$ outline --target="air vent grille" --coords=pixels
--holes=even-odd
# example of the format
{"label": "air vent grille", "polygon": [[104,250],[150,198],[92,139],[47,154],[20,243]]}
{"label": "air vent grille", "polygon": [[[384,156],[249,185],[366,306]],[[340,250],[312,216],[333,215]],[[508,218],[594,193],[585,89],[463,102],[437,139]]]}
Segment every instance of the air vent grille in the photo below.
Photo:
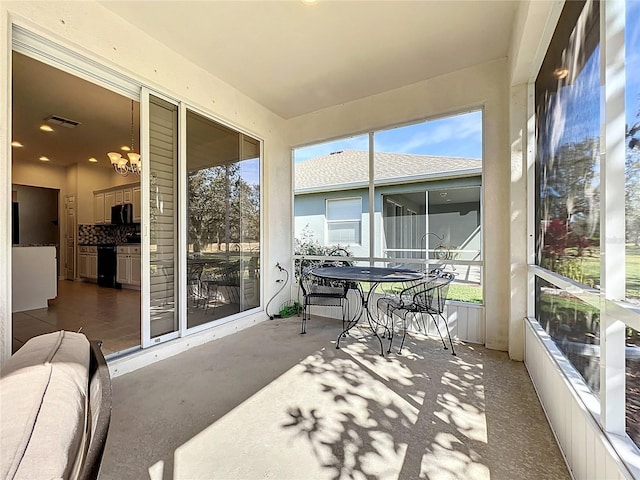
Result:
{"label": "air vent grille", "polygon": [[55,115],[51,115],[47,117],[46,116],[45,121],[52,124],[62,126],[68,128],[75,128],[82,123],[72,120],[68,119]]}

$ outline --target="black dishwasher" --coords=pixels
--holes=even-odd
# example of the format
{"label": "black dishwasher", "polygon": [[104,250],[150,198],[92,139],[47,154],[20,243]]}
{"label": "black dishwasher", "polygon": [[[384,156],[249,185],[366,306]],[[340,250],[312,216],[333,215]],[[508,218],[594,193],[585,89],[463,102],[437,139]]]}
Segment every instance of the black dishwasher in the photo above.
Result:
{"label": "black dishwasher", "polygon": [[116,281],[117,264],[116,247],[115,245],[97,245],[97,255],[98,285],[100,286],[112,288],[118,288],[119,286]]}

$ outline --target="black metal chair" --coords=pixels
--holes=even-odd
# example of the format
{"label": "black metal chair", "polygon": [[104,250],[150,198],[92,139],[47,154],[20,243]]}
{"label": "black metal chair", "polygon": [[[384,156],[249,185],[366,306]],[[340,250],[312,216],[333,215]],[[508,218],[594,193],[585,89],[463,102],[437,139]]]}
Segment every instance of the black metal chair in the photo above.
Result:
{"label": "black metal chair", "polygon": [[197,307],[203,306],[206,299],[201,281],[201,278],[203,270],[203,264],[193,263],[195,264],[188,264],[187,269],[187,296],[192,300],[194,307],[199,308]]}
{"label": "black metal chair", "polygon": [[[350,286],[349,282],[328,280],[319,278],[312,275],[311,271],[314,267],[309,267],[304,270],[300,276],[299,283],[303,295],[302,314],[302,328],[301,333],[306,334],[306,322],[310,317],[310,306],[341,307],[343,326],[349,317],[349,306],[347,296]],[[331,264],[321,264],[321,266],[340,268],[338,266]]]}
{"label": "black metal chair", "polygon": [[439,327],[439,319],[443,320],[446,327],[452,354],[456,355],[454,349],[447,320],[443,314],[447,297],[449,285],[454,279],[454,275],[448,272],[444,273],[436,271],[430,273],[426,280],[406,288],[396,297],[384,297],[378,300],[377,305],[378,310],[384,313],[389,320],[391,334],[389,344],[389,351],[391,351],[394,330],[393,321],[394,315],[402,320],[403,334],[402,341],[398,353],[402,351],[408,328],[408,320],[409,314],[419,314],[422,319],[425,332],[427,334],[427,327],[423,315],[428,314],[433,321],[446,351],[447,347]]}

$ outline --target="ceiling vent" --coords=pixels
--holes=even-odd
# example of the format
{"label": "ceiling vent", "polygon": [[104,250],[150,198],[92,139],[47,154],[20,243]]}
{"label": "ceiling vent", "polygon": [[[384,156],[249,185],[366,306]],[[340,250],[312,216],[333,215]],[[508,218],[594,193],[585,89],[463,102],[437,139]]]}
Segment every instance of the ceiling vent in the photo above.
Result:
{"label": "ceiling vent", "polygon": [[51,115],[47,117],[46,116],[45,121],[52,124],[57,125],[68,128],[75,128],[82,123],[72,120],[68,119],[55,115]]}

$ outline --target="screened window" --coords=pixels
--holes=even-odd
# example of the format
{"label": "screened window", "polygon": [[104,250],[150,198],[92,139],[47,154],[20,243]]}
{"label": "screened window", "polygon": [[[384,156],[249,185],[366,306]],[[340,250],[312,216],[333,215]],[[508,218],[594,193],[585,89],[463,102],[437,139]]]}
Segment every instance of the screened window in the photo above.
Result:
{"label": "screened window", "polygon": [[[566,2],[536,82],[536,140],[537,144],[535,206],[537,224],[536,259],[536,318],[597,398],[607,393],[608,398],[626,399],[626,429],[630,438],[640,446],[640,426],[637,421],[640,387],[638,376],[640,353],[637,307],[639,300],[639,229],[640,129],[640,78],[638,74],[640,46],[640,3],[627,0],[624,15],[625,62],[623,73],[618,67],[617,59],[609,57],[609,51],[601,51],[601,37],[615,44],[619,14],[616,8],[607,9],[602,2]],[[625,356],[626,370],[623,382],[600,374],[620,360],[620,354]],[[624,159],[613,146],[624,132],[626,139]],[[604,414],[613,418],[622,410],[622,404],[611,403]],[[615,98],[623,82],[625,94],[624,108]],[[618,130],[617,119],[625,116],[626,131]],[[625,191],[625,205],[619,202],[616,194]],[[625,165],[625,177],[617,176],[623,161]],[[615,334],[622,322],[625,336]],[[600,26],[613,31],[600,32]],[[603,11],[607,18],[601,22]]]}
{"label": "screened window", "polygon": [[[600,181],[599,176],[600,110],[599,11],[597,5],[568,3],[563,11],[560,22],[536,82],[536,106],[538,122],[537,179],[538,264],[546,269],[590,287],[600,285]],[[538,282],[538,295],[541,300],[538,305],[537,318],[582,375],[588,385],[595,389],[597,384],[587,361],[576,353],[576,345],[600,343],[598,323],[591,320],[598,312],[585,313],[561,291],[545,287]],[[570,25],[577,25],[572,31],[566,27]]]}
{"label": "screened window", "polygon": [[327,243],[331,245],[336,244],[360,244],[361,240],[361,229],[362,199],[358,197],[343,199],[335,199],[327,200],[326,209],[327,233]]}
{"label": "screened window", "polygon": [[348,251],[360,264],[408,268],[421,271],[437,268],[453,272],[457,275],[455,284],[449,290],[449,298],[482,304],[482,240],[481,209],[482,173],[482,110],[474,110],[373,132],[294,149],[294,213],[296,258],[327,255],[334,244],[348,245]]}

